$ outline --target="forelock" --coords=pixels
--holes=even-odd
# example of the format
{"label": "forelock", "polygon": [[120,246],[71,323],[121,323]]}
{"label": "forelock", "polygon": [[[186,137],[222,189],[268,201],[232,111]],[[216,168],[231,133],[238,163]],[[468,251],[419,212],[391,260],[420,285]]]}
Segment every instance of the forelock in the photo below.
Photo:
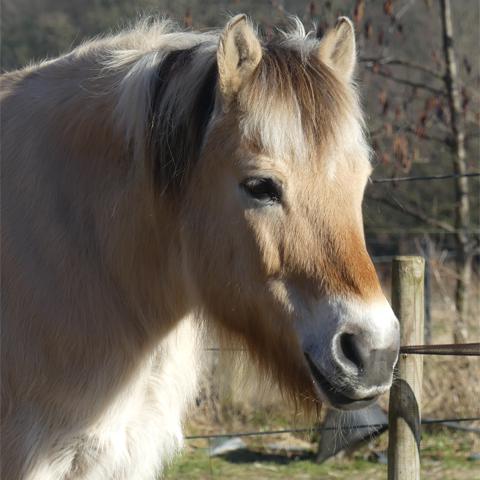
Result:
{"label": "forelock", "polygon": [[310,38],[309,34],[302,31],[295,34],[283,34],[281,38],[269,42],[264,45],[262,59],[254,74],[252,80],[241,93],[239,99],[240,121],[241,130],[246,140],[258,150],[275,157],[304,157],[324,146],[336,141],[347,124],[359,132],[354,136],[363,138],[361,114],[354,88],[338,78],[330,68],[321,61],[315,53],[318,40]]}

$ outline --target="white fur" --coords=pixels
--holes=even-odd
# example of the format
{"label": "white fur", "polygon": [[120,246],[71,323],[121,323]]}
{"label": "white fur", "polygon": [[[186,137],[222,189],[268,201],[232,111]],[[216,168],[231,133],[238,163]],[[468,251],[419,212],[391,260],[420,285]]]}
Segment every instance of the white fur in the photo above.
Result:
{"label": "white fur", "polygon": [[[138,374],[127,384],[98,420],[83,430],[81,437],[76,437],[77,429],[71,428],[55,435],[55,445],[46,456],[41,456],[36,460],[32,458],[34,466],[23,479],[28,480],[54,480],[80,478],[84,480],[153,480],[183,445],[182,422],[186,410],[196,391],[201,355],[199,348],[198,319],[187,317],[164,340],[155,353],[146,359]],[[31,443],[45,442],[45,438],[39,434],[34,436],[30,431]],[[42,444],[32,445],[31,451],[41,449]]]}
{"label": "white fur", "polygon": [[251,138],[260,137],[261,143],[270,156],[281,161],[287,158],[295,158],[300,161],[306,157],[308,144],[306,140],[302,126],[302,122],[300,110],[297,104],[291,105],[284,105],[272,104],[272,100],[268,95],[268,91],[265,91],[265,98],[258,102],[264,107],[261,109],[252,109],[241,124],[242,134],[247,138]]}

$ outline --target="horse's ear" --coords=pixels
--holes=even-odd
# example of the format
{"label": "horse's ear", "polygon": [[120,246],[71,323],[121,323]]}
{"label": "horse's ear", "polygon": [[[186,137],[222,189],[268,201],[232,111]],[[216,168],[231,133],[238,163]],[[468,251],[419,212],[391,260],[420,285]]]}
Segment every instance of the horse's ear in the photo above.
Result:
{"label": "horse's ear", "polygon": [[[318,55],[322,61],[330,66],[345,79],[350,82],[356,65],[356,47],[354,27],[351,21],[346,17],[339,17],[334,28],[329,29],[321,39],[318,51]],[[317,29],[317,38],[321,35]]]}
{"label": "horse's ear", "polygon": [[219,77],[219,86],[224,99],[228,103],[248,80],[259,63],[262,55],[262,49],[259,41],[255,33],[247,21],[247,17],[242,14],[234,17],[228,22],[220,37],[217,53],[217,58]]}

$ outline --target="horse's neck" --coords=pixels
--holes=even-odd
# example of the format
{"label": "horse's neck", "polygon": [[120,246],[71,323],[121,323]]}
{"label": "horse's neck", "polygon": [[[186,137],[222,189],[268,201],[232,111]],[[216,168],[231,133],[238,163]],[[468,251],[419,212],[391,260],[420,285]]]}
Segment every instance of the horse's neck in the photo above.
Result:
{"label": "horse's neck", "polygon": [[[72,171],[73,182],[70,191],[81,188],[77,196],[91,199],[103,209],[96,215],[100,220],[97,230],[97,237],[104,242],[103,248],[115,277],[134,308],[138,308],[144,321],[149,321],[169,323],[167,319],[173,322],[187,314],[191,307],[184,282],[185,273],[182,258],[178,211],[179,207],[166,197],[160,196],[153,191],[151,172],[146,171],[147,165],[143,150],[145,135],[143,129],[147,123],[148,82],[139,78],[128,78],[129,88],[118,88],[119,81],[125,81],[126,71],[143,70],[131,67],[137,63],[154,62],[156,54],[151,52],[142,57],[141,52],[137,52],[131,60],[102,76],[101,65],[87,56],[85,60],[75,58],[75,63],[85,61],[90,65],[78,68],[90,72],[89,78],[80,78],[74,85],[75,91],[67,110],[60,109],[58,121],[65,125],[74,124],[66,128],[66,134],[78,171]],[[78,179],[85,179],[86,183],[79,184]],[[133,145],[131,140],[132,135],[137,140]],[[88,108],[83,107],[82,102],[87,102]],[[63,113],[65,121],[60,120]]]}
{"label": "horse's neck", "polygon": [[[19,152],[19,161],[12,160],[18,179],[29,178],[32,172],[43,181],[37,185],[32,182],[31,191],[13,192],[10,198],[13,203],[16,195],[27,196],[38,213],[35,218],[43,218],[67,230],[51,239],[51,243],[58,243],[58,255],[76,255],[80,264],[105,270],[96,277],[107,281],[125,307],[129,316],[139,323],[136,327],[145,338],[159,340],[171,330],[178,321],[190,311],[184,280],[178,220],[174,205],[165,205],[165,199],[154,195],[146,173],[144,159],[135,154],[124,130],[118,122],[118,108],[121,90],[118,84],[135,61],[142,58],[140,51],[114,71],[104,71],[108,47],[103,54],[101,50],[87,48],[25,71],[8,86],[7,108],[11,127],[8,142],[17,147],[10,150]],[[112,320],[111,328],[119,329],[126,326],[126,322]],[[135,98],[132,103],[141,103],[146,110],[145,99]],[[79,249],[73,252],[72,242],[65,244],[72,236],[76,237],[73,245]],[[84,307],[102,310],[102,305],[92,306]],[[32,213],[19,212],[20,219]],[[143,120],[133,118],[130,123]]]}

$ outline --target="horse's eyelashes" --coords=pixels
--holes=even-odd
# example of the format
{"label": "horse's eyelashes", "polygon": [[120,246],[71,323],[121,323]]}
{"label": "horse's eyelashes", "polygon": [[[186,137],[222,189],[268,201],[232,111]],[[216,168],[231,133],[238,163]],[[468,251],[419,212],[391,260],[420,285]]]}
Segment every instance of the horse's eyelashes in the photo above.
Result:
{"label": "horse's eyelashes", "polygon": [[271,178],[251,177],[253,178],[248,178],[241,183],[241,186],[248,195],[256,200],[267,204],[278,203],[281,201],[282,191],[280,184]]}

